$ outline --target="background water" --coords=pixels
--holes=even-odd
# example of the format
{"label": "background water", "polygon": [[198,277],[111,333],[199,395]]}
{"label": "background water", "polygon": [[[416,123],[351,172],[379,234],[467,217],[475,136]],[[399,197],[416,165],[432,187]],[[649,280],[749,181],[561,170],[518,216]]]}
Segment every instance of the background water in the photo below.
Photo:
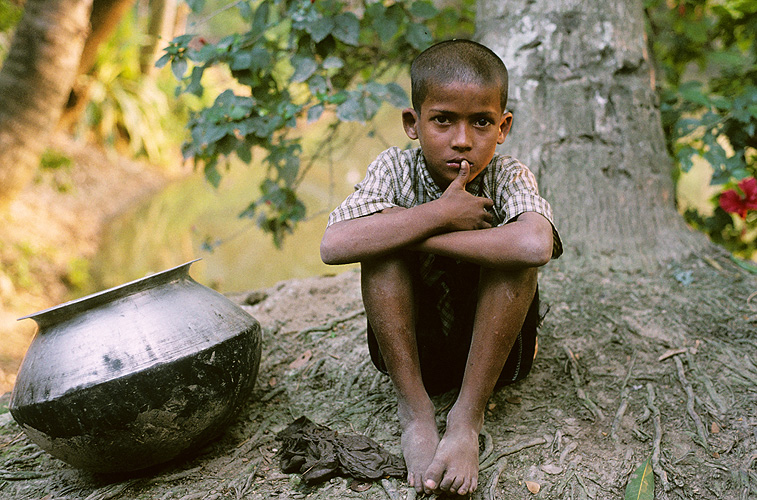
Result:
{"label": "background water", "polygon": [[[320,261],[319,246],[329,212],[352,191],[355,183],[361,180],[369,163],[383,150],[392,145],[404,147],[410,144],[402,129],[400,110],[385,107],[374,124],[376,130],[360,124],[348,124],[333,143],[326,158],[317,162],[308,173],[299,190],[307,209],[308,219],[300,223],[294,233],[285,238],[282,249],[275,248],[270,236],[255,227],[254,220],[237,218],[238,214],[258,196],[263,170],[255,160],[248,166],[236,160],[217,190],[208,184],[199,172],[173,184],[111,221],[105,231],[100,249],[90,264],[93,285],[83,293],[90,293],[115,286],[196,258],[203,259],[192,266],[191,275],[199,282],[223,292],[233,292],[268,287],[281,280],[342,272],[350,266],[327,266]],[[325,132],[325,125],[317,124],[302,129],[305,153],[312,151]],[[213,241],[220,239],[224,242],[210,252],[201,247],[208,236]]]}

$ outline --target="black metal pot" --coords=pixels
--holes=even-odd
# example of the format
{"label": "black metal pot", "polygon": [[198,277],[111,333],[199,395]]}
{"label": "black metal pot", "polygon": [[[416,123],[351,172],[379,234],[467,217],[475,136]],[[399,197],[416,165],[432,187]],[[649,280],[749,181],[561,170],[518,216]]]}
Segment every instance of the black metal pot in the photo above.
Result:
{"label": "black metal pot", "polygon": [[261,334],[259,322],[224,296],[194,281],[188,274],[192,262],[25,317],[35,319],[39,328],[21,364],[11,398],[10,412],[32,441],[54,456],[76,467],[99,472],[128,472],[164,462],[199,447],[220,433],[252,391],[260,362]]}

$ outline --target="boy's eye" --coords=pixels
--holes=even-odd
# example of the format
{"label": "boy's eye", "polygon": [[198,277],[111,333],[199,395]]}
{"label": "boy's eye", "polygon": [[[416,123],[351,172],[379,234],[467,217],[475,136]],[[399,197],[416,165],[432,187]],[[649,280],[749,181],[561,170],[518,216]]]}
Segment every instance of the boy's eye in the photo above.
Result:
{"label": "boy's eye", "polygon": [[479,127],[485,127],[491,125],[492,123],[489,119],[483,118],[479,118],[481,119],[476,120],[475,125]]}
{"label": "boy's eye", "polygon": [[435,123],[440,124],[447,124],[450,122],[449,121],[448,117],[444,116],[437,116],[432,118]]}

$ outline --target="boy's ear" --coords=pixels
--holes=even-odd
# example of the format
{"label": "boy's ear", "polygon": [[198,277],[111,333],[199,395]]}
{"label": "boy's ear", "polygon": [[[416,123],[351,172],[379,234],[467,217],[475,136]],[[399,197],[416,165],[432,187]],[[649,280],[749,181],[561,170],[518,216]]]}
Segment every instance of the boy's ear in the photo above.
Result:
{"label": "boy's ear", "polygon": [[417,126],[419,121],[418,116],[416,112],[413,108],[407,108],[402,111],[402,116],[403,126],[407,136],[411,139],[414,140],[418,139],[418,133]]}
{"label": "boy's ear", "polygon": [[512,113],[508,112],[503,113],[499,127],[499,135],[497,143],[502,144],[507,136],[511,128],[513,117]]}

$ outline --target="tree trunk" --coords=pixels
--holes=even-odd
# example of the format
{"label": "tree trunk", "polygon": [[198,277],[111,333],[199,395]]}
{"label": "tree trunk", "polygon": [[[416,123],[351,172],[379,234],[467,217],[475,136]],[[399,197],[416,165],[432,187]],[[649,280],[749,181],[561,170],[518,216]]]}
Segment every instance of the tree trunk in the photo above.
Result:
{"label": "tree trunk", "polygon": [[[133,5],[136,0],[93,0],[89,21],[90,31],[84,42],[76,76],[89,73],[95,65],[98,49],[112,34],[125,14]],[[67,101],[61,115],[58,127],[62,130],[67,130],[75,125],[85,108],[88,101],[89,84],[78,82],[74,79]]]}
{"label": "tree trunk", "polygon": [[525,162],[535,172],[543,195],[553,204],[557,226],[565,243],[565,264],[621,269],[658,269],[660,264],[702,250],[707,241],[687,227],[675,209],[672,162],[667,153],[646,48],[643,11],[640,0],[618,0],[606,2],[584,0],[478,0],[476,37],[502,57],[510,72],[510,97],[508,106],[514,116],[513,129],[501,150]]}
{"label": "tree trunk", "polygon": [[31,179],[37,167],[40,155],[50,132],[54,129],[76,74],[87,29],[92,0],[27,0],[23,17],[16,30],[11,47],[0,74],[0,206],[9,202]]}
{"label": "tree trunk", "polygon": [[149,0],[148,5],[149,18],[147,32],[146,42],[142,47],[140,53],[140,70],[142,74],[149,76],[153,76],[156,70],[155,63],[157,60],[159,51],[173,38],[177,14],[178,5],[176,0]]}

